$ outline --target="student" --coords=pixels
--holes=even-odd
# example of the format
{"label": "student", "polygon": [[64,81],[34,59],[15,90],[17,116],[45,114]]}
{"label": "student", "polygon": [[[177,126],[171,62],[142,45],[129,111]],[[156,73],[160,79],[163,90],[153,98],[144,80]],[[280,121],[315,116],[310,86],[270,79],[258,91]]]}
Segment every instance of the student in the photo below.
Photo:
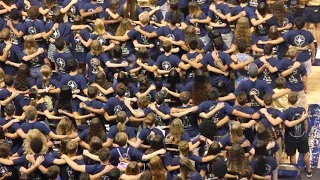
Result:
{"label": "student", "polygon": [[259,79],[262,80],[266,81],[271,87],[273,90],[275,86],[275,82],[278,77],[278,73],[277,72],[273,73],[270,72],[268,68],[268,66],[270,66],[275,67],[279,61],[272,57],[272,55],[273,49],[271,44],[266,44],[264,47],[264,56],[261,57],[255,60],[253,63],[257,64],[258,68]]}
{"label": "student", "polygon": [[[285,110],[289,108],[288,95],[286,95],[282,97],[275,100],[273,100],[272,107],[281,111]],[[286,86],[286,79],[283,77],[278,77],[275,82],[275,88],[272,90],[276,93],[280,92],[285,90]]]}
{"label": "student", "polygon": [[197,113],[198,112],[201,118],[207,119],[211,119],[217,124],[218,130],[215,135],[215,139],[218,140],[222,138],[226,135],[227,135],[229,129],[228,125],[229,119],[228,115],[234,115],[238,117],[253,119],[257,119],[259,116],[256,114],[250,115],[252,114],[247,114],[237,110],[233,107],[226,103],[223,103],[219,102],[218,97],[219,99],[219,93],[216,88],[212,88],[208,94],[209,100],[207,101],[202,102],[198,107]]}
{"label": "student", "polygon": [[47,168],[47,174],[48,180],[56,180],[60,179],[59,173],[60,175],[60,168],[56,165],[54,165]]}
{"label": "student", "polygon": [[67,60],[67,64],[66,64],[70,71],[69,74],[65,74],[61,80],[60,83],[60,88],[64,85],[68,85],[71,89],[73,94],[77,94],[80,93],[80,95],[87,94],[87,86],[85,77],[77,72],[77,61],[74,59],[69,59],[71,60]]}
{"label": "student", "polygon": [[273,73],[279,71],[281,75],[281,76],[286,78],[286,88],[290,89],[293,92],[295,92],[299,94],[298,102],[297,105],[300,106],[306,106],[306,100],[307,84],[307,71],[304,65],[299,62],[297,62],[298,51],[296,47],[292,47],[288,49],[288,54],[290,58],[290,59],[280,61],[277,65],[276,67],[268,66],[269,70]]}
{"label": "student", "polygon": [[200,173],[197,172],[194,167],[190,160],[187,158],[182,158],[180,161],[180,174],[178,176],[182,178],[184,180],[184,179],[188,179],[193,180],[202,179]]}
{"label": "student", "polygon": [[83,109],[90,111],[94,113],[100,114],[104,114],[105,119],[108,121],[112,121],[116,119],[116,115],[120,112],[124,110],[125,111],[127,111],[126,107],[124,103],[124,97],[125,93],[127,90],[126,86],[122,83],[118,83],[116,86],[116,92],[117,96],[115,97],[110,98],[104,105],[103,107],[99,109],[96,109],[86,106],[83,102],[82,105],[81,105]]}
{"label": "student", "polygon": [[[310,74],[312,71],[311,66],[313,65],[311,64],[315,62],[315,47],[313,42],[314,38],[310,31],[305,30],[303,29],[305,25],[305,21],[302,17],[298,18],[295,19],[295,30],[290,31],[283,36],[275,40],[269,41],[267,41],[267,43],[274,44],[279,44],[285,41],[287,43],[291,45],[296,47],[298,51],[302,51],[298,54],[297,60],[303,64],[307,71],[307,74]],[[309,48],[311,48],[311,54],[310,56]]]}
{"label": "student", "polygon": [[130,140],[128,142],[132,147],[137,148],[142,148],[146,149],[150,148],[150,146],[155,136],[159,135],[160,136],[164,139],[164,135],[162,131],[155,126],[156,116],[154,113],[150,113],[148,114],[147,114],[143,121],[146,125],[147,127],[142,129],[139,134],[138,138],[136,142],[134,142]]}
{"label": "student", "polygon": [[[42,132],[42,133],[55,139],[61,139],[67,136],[63,135],[57,135],[51,131],[47,125],[43,122],[41,122],[37,121],[38,117],[37,118],[38,114],[37,111],[35,107],[31,106],[31,107],[26,108],[25,115],[25,119],[28,121],[21,124],[21,129],[22,129],[24,133],[28,133],[29,131],[33,129],[37,129]],[[61,118],[63,118],[62,116]]]}
{"label": "student", "polygon": [[248,66],[248,69],[249,79],[240,83],[238,87],[235,91],[234,94],[232,93],[225,97],[218,98],[223,101],[232,99],[236,99],[236,95],[238,95],[240,91],[244,91],[248,97],[248,101],[251,103],[251,107],[255,110],[261,109],[260,108],[260,104],[258,103],[263,101],[261,100],[266,93],[268,93],[272,94],[273,99],[277,99],[277,98],[281,97],[289,92],[289,90],[279,93],[275,94],[270,86],[264,81],[257,78],[258,74],[258,67],[256,64],[252,63]]}
{"label": "student", "polygon": [[0,124],[4,130],[7,130],[5,139],[10,146],[11,152],[11,154],[15,154],[21,146],[22,144],[23,143],[21,138],[25,138],[27,136],[26,135],[22,130],[20,127],[19,121],[16,120],[18,119],[14,119],[15,111],[15,106],[12,104],[10,103],[6,105],[4,109],[5,113],[5,117],[4,118],[0,118]]}
{"label": "student", "polygon": [[285,136],[285,150],[288,156],[290,156],[290,164],[296,164],[296,159],[295,155],[297,150],[303,154],[304,160],[306,167],[305,171],[308,177],[312,177],[312,171],[310,167],[309,153],[308,139],[306,134],[308,125],[308,121],[306,120],[307,114],[305,108],[297,106],[298,98],[297,93],[290,93],[288,99],[289,99],[290,107],[282,112],[280,116],[273,120],[273,124],[279,124],[283,121],[286,127]]}
{"label": "student", "polygon": [[266,145],[263,143],[265,142],[258,141],[256,145],[254,147],[256,151],[256,153],[253,160],[250,161],[249,164],[252,167],[253,171],[253,176],[251,176],[255,179],[262,179],[260,178],[267,179],[271,179],[276,180],[278,179],[277,168],[278,167],[277,162],[273,157],[267,156]]}
{"label": "student", "polygon": [[[117,133],[120,132],[125,132],[128,136],[128,144],[129,142],[129,141],[135,143],[136,141],[136,136],[135,129],[132,127],[126,125],[127,116],[125,112],[123,111],[122,111],[117,114],[116,122],[117,120],[118,124],[110,127],[110,129],[108,133],[108,137],[106,142],[102,145],[105,146],[109,147],[112,146],[118,146],[115,144],[113,145],[114,140]],[[141,132],[140,133],[141,135]]]}
{"label": "student", "polygon": [[63,37],[61,36],[55,40],[54,44],[57,50],[53,53],[53,60],[55,64],[55,70],[58,71],[58,80],[61,80],[64,75],[65,75],[66,71],[66,64],[67,64],[65,60],[68,60],[73,58],[72,54],[69,52],[65,52],[66,44],[66,43]]}
{"label": "student", "polygon": [[[254,139],[254,133],[253,128],[256,122],[256,120],[251,119],[232,116],[228,117],[232,120],[237,121],[241,123],[241,128],[243,129],[243,133],[246,138],[252,143]],[[246,92],[240,91],[236,99],[236,102],[234,108],[239,111],[242,112],[253,115],[255,112],[255,110],[250,107],[248,107],[246,106],[247,102],[247,97],[245,93]]]}
{"label": "student", "polygon": [[21,49],[19,50],[23,50],[23,46],[24,26],[20,21],[21,15],[17,9],[12,9],[10,12],[10,20],[7,21],[7,25],[10,29],[12,41],[12,44],[16,45]]}
{"label": "student", "polygon": [[124,132],[120,132],[116,135],[115,139],[115,143],[119,145],[119,147],[117,148],[112,149],[110,152],[110,161],[112,165],[118,165],[120,161],[119,159],[124,159],[128,161],[126,162],[139,161],[146,161],[150,159],[155,156],[163,154],[166,152],[165,149],[161,149],[147,155],[144,154],[137,150],[136,148],[132,147],[128,147],[127,143],[128,137]]}

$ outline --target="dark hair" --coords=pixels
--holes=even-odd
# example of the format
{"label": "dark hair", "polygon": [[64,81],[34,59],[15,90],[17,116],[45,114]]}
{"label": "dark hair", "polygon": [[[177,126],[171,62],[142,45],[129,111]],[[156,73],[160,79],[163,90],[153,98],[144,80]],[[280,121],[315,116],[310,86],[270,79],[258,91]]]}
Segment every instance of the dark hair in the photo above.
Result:
{"label": "dark hair", "polygon": [[43,147],[43,143],[41,138],[39,137],[34,137],[36,138],[31,139],[30,146],[32,150],[35,154],[39,154],[41,151]]}
{"label": "dark hair", "polygon": [[226,163],[222,161],[218,158],[218,159],[213,162],[215,163],[212,163],[211,167],[212,171],[212,175],[213,174],[220,179],[223,178],[224,178],[224,177],[227,173],[227,165]]}
{"label": "dark hair", "polygon": [[121,46],[117,45],[115,45],[112,50],[111,53],[113,58],[116,59],[120,59],[122,56],[122,51]]}
{"label": "dark hair", "polygon": [[263,16],[267,14],[268,10],[268,4],[264,2],[260,2],[258,5],[257,9],[259,13]]}
{"label": "dark hair", "polygon": [[115,167],[108,172],[108,176],[109,180],[118,180],[120,178],[121,174],[121,172],[119,168]]}
{"label": "dark hair", "polygon": [[26,115],[25,114],[25,119],[31,121],[35,119],[37,115],[37,111],[35,107],[34,106],[30,106],[30,108],[29,106],[25,113]]}
{"label": "dark hair", "polygon": [[189,43],[189,46],[191,50],[196,50],[198,48],[199,44],[197,40],[195,39],[191,39]]}
{"label": "dark hair", "polygon": [[192,98],[192,102],[194,105],[198,105],[202,102],[206,100],[208,100],[208,93],[211,87],[211,85],[208,80],[208,76],[206,74],[203,69],[198,69],[195,71],[195,75],[192,81],[192,93],[191,91]]}
{"label": "dark hair", "polygon": [[268,94],[265,94],[263,98],[264,102],[265,105],[270,106],[272,104],[273,100],[272,95],[270,93],[266,93]]}
{"label": "dark hair", "polygon": [[276,79],[275,86],[277,88],[285,88],[286,80],[284,77],[280,76]]}
{"label": "dark hair", "polygon": [[272,45],[270,44],[266,44],[264,47],[264,54],[267,55],[271,55],[273,50]]}
{"label": "dark hair", "polygon": [[110,151],[108,147],[104,147],[100,149],[98,153],[100,155],[98,155],[100,160],[103,162],[105,162],[109,160],[110,156]]}
{"label": "dark hair", "polygon": [[213,40],[214,44],[214,48],[219,51],[221,51],[223,48],[224,42],[222,38],[221,36],[221,38],[219,37]]}
{"label": "dark hair", "polygon": [[48,167],[47,172],[47,176],[49,180],[55,180],[58,176],[60,173],[60,169],[57,165],[53,165],[53,166]]}
{"label": "dark hair", "polygon": [[218,142],[214,141],[210,146],[208,150],[207,156],[208,155],[216,155],[220,153],[221,153],[221,151],[220,144]]}
{"label": "dark hair", "polygon": [[6,74],[4,77],[4,81],[6,86],[11,87],[13,85],[14,81],[14,79],[12,75]]}
{"label": "dark hair", "polygon": [[14,104],[10,103],[6,105],[4,109],[6,114],[6,115],[10,116],[14,115],[16,108]]}
{"label": "dark hair", "polygon": [[142,173],[139,179],[140,180],[152,180],[152,173],[148,170],[146,170],[146,171]]}
{"label": "dark hair", "polygon": [[28,17],[32,20],[34,20],[38,18],[39,14],[39,7],[35,6],[31,6],[27,12]]}
{"label": "dark hair", "polygon": [[27,78],[31,76],[30,74],[30,70],[28,66],[25,64],[21,64],[23,65],[20,65],[17,71],[17,73],[15,79],[14,86],[17,90],[21,91],[25,91],[29,89],[27,83]]}
{"label": "dark hair", "polygon": [[122,83],[118,83],[116,86],[116,94],[121,97],[123,97],[125,94],[127,90],[127,87]]}
{"label": "dark hair", "polygon": [[238,46],[237,47],[239,52],[241,53],[245,53],[247,49],[247,44],[245,40],[241,39],[239,42]]}
{"label": "dark hair", "polygon": [[181,103],[186,104],[190,101],[191,97],[191,93],[188,91],[183,91],[183,93],[182,91],[179,97],[179,98],[181,102]]}
{"label": "dark hair", "polygon": [[170,13],[169,22],[171,25],[175,26],[181,19],[178,15],[174,13]]}
{"label": "dark hair", "polygon": [[137,59],[139,59],[144,63],[150,58],[149,51],[146,49],[148,48],[143,47],[139,48],[139,49],[137,53]]}
{"label": "dark hair", "polygon": [[218,100],[218,99],[220,95],[219,96],[219,91],[216,89],[218,88],[212,87],[209,92],[208,94],[208,98],[211,100],[214,100],[212,101]]}
{"label": "dark hair", "polygon": [[100,120],[100,119],[95,117],[95,118],[92,119],[88,128],[87,141],[88,144],[94,136],[96,136],[100,138],[101,139],[103,139],[105,135],[106,134],[105,129]]}
{"label": "dark hair", "polygon": [[238,92],[240,93],[238,94],[236,99],[239,104],[239,105],[244,106],[247,102],[247,97],[245,92],[244,91],[240,91],[242,92]]}
{"label": "dark hair", "polygon": [[5,138],[5,134],[4,130],[0,125],[0,140],[4,140]]}
{"label": "dark hair", "polygon": [[97,96],[98,92],[98,91],[97,87],[93,86],[89,86],[88,89],[88,97],[91,98],[95,98]]}
{"label": "dark hair", "polygon": [[10,14],[10,19],[14,20],[18,20],[21,16],[19,10],[18,10],[14,8],[15,9],[11,9]]}
{"label": "dark hair", "polygon": [[170,41],[164,41],[162,45],[163,48],[166,53],[167,51],[167,53],[171,51],[172,47],[172,45]]}
{"label": "dark hair", "polygon": [[216,134],[217,128],[216,124],[211,120],[205,120],[200,124],[199,129],[200,134],[207,138],[212,139],[213,139],[214,135]]}
{"label": "dark hair", "polygon": [[293,92],[289,94],[288,99],[289,103],[292,105],[296,104],[298,100],[298,94],[294,92]]}
{"label": "dark hair", "polygon": [[77,71],[78,66],[77,68],[78,65],[77,62],[74,58],[70,58],[69,60],[68,58],[66,65],[67,63],[67,68],[72,72]]}
{"label": "dark hair", "polygon": [[221,34],[221,32],[219,30],[215,29],[213,30],[212,31],[212,38],[213,40],[217,38],[222,37]]}
{"label": "dark hair", "polygon": [[[1,143],[0,146],[0,158],[4,158],[5,159],[9,157],[10,153],[10,145],[7,143]],[[2,127],[1,128],[2,130]]]}
{"label": "dark hair", "polygon": [[71,88],[67,85],[63,85],[61,88],[61,90],[59,94],[58,104],[58,108],[64,110],[71,112],[72,110],[72,104],[71,106],[72,100],[72,92]]}
{"label": "dark hair", "polygon": [[304,28],[305,24],[305,21],[303,17],[296,17],[295,20],[295,26],[298,28],[296,29],[302,30],[300,29]]}
{"label": "dark hair", "polygon": [[64,15],[65,14],[61,13],[60,9],[56,9],[53,13],[52,17],[52,21],[55,23],[62,23],[63,21]]}
{"label": "dark hair", "polygon": [[64,49],[65,45],[65,40],[63,36],[58,37],[55,41],[54,44],[58,51],[59,49],[60,51]]}

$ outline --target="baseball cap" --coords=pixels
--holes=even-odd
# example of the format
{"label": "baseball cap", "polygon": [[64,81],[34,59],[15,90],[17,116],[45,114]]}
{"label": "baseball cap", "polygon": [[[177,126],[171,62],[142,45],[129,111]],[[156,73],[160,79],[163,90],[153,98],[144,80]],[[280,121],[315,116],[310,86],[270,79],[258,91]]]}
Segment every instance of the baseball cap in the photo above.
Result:
{"label": "baseball cap", "polygon": [[162,91],[158,91],[155,97],[155,100],[160,104],[162,104],[165,99],[166,99],[168,92],[165,90],[160,90]]}
{"label": "baseball cap", "polygon": [[248,65],[248,75],[253,78],[256,77],[257,77],[258,73],[258,66],[254,63],[252,63]]}

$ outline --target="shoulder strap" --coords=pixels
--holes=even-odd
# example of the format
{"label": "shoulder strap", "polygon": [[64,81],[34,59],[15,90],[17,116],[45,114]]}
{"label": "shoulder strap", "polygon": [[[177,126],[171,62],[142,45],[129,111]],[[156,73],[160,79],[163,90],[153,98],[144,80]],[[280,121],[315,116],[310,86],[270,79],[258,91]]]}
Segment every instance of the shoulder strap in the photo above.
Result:
{"label": "shoulder strap", "polygon": [[119,154],[121,158],[123,158],[122,154],[120,152],[119,148],[117,148],[118,154]]}
{"label": "shoulder strap", "polygon": [[130,155],[128,153],[130,148],[129,146],[127,150],[127,155]]}

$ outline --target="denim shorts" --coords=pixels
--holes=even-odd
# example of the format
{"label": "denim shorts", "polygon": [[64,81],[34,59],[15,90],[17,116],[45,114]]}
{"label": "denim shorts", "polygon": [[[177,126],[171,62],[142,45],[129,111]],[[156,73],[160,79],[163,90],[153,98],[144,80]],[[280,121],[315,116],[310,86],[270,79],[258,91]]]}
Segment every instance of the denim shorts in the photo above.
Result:
{"label": "denim shorts", "polygon": [[306,22],[311,23],[320,23],[320,6],[305,6],[304,13],[303,11],[303,16]]}

